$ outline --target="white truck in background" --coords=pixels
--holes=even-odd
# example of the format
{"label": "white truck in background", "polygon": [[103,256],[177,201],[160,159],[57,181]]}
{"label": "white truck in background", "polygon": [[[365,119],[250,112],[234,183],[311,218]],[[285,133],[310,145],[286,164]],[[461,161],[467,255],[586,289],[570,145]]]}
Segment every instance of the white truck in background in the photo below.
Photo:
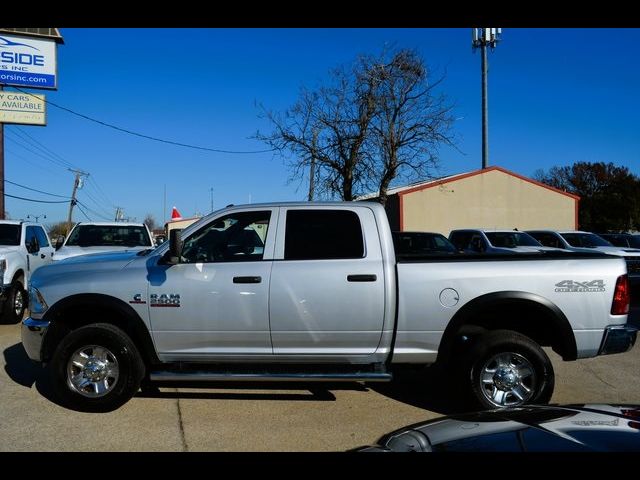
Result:
{"label": "white truck in background", "polygon": [[54,249],[45,230],[41,224],[29,222],[6,220],[1,220],[0,225],[0,273],[2,280],[0,287],[0,323],[16,323],[21,320],[28,302],[25,287],[30,279],[32,273],[41,266],[51,262]]}

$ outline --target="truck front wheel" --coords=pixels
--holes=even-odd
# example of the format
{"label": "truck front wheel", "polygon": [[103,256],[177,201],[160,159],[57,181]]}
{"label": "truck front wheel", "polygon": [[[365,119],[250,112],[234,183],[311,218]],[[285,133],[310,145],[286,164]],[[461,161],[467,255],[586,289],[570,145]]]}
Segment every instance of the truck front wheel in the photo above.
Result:
{"label": "truck front wheel", "polygon": [[554,387],[554,375],[552,363],[542,348],[528,337],[517,332],[508,330],[494,330],[482,335],[471,349],[463,362],[463,373],[471,399],[475,405],[485,409],[491,409],[532,404],[548,403],[551,398]]}
{"label": "truck front wheel", "polygon": [[75,410],[90,412],[105,412],[114,410],[129,400],[138,390],[145,371],[144,364],[136,347],[124,331],[110,324],[97,323],[81,327],[68,334],[60,343],[53,356],[51,363],[52,386],[55,394],[62,405]]}
{"label": "truck front wheel", "polygon": [[19,322],[23,319],[24,312],[27,306],[27,296],[22,283],[20,280],[14,280],[7,294],[7,297],[2,308],[2,315],[1,317],[2,323],[7,323],[14,324]]}

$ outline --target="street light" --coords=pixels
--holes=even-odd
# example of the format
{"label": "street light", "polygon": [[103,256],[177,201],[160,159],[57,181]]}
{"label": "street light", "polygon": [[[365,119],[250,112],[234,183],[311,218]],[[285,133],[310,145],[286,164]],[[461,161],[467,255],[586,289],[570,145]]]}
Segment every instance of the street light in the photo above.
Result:
{"label": "street light", "polygon": [[37,215],[32,215],[28,214],[26,218],[28,219],[31,218],[35,218],[36,223],[37,223],[39,218],[42,217],[46,219],[46,214]]}
{"label": "street light", "polygon": [[488,165],[488,102],[487,79],[488,66],[487,57],[487,46],[490,46],[493,50],[501,39],[501,28],[472,28],[472,48],[481,48],[482,58],[481,64],[482,74],[482,168],[485,169]]}

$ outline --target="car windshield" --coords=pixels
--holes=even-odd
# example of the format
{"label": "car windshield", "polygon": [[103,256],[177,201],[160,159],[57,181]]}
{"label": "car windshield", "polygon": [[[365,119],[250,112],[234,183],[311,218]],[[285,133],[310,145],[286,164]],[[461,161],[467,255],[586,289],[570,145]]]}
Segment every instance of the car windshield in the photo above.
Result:
{"label": "car windshield", "polygon": [[541,244],[531,236],[524,232],[511,231],[509,232],[485,232],[486,236],[494,247],[513,248],[520,246],[541,246]]}
{"label": "car windshield", "polygon": [[571,246],[576,247],[591,248],[613,246],[611,243],[596,235],[591,233],[561,233],[562,236]]}
{"label": "car windshield", "polygon": [[104,246],[136,247],[141,246],[150,247],[151,243],[146,229],[142,226],[120,226],[98,225],[78,225],[71,233],[66,243],[66,246],[77,246],[81,247]]}
{"label": "car windshield", "polygon": [[436,233],[414,232],[393,232],[394,246],[397,254],[418,254],[441,253],[454,253],[457,251],[453,244],[442,235]]}
{"label": "car windshield", "polygon": [[621,247],[640,248],[640,235],[620,235],[611,234],[601,237],[608,241],[615,246]]}
{"label": "car windshield", "polygon": [[21,239],[21,226],[16,224],[0,224],[0,245],[11,246],[15,246],[20,245]]}

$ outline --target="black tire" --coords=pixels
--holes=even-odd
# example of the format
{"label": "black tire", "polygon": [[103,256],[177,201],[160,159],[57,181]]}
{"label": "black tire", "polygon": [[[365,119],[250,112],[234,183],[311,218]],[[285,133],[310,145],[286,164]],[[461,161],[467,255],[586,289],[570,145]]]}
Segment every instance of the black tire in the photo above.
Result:
{"label": "black tire", "polygon": [[23,318],[28,301],[28,297],[22,282],[19,280],[14,280],[12,283],[6,299],[2,307],[2,312],[1,319],[2,323],[13,324],[20,322]]}
{"label": "black tire", "polygon": [[494,330],[480,336],[460,363],[459,375],[468,401],[473,407],[484,409],[492,409],[530,404],[541,404],[548,403],[553,393],[554,385],[554,373],[552,363],[542,348],[530,338],[517,332],[508,330]]}
{"label": "black tire", "polygon": [[[108,412],[116,409],[128,401],[138,390],[145,373],[145,367],[137,348],[126,333],[113,325],[104,323],[95,323],[75,329],[62,340],[54,353],[50,366],[53,391],[61,405],[75,410],[89,412]],[[81,351],[91,361],[98,358],[99,352],[103,352],[103,365],[110,365],[116,374],[105,374],[105,378],[98,378],[96,381],[79,388],[73,384],[72,379],[82,379],[89,382],[88,373],[91,366],[87,360],[85,370],[71,364],[71,359]],[[94,383],[106,390],[100,393],[93,392]]]}

